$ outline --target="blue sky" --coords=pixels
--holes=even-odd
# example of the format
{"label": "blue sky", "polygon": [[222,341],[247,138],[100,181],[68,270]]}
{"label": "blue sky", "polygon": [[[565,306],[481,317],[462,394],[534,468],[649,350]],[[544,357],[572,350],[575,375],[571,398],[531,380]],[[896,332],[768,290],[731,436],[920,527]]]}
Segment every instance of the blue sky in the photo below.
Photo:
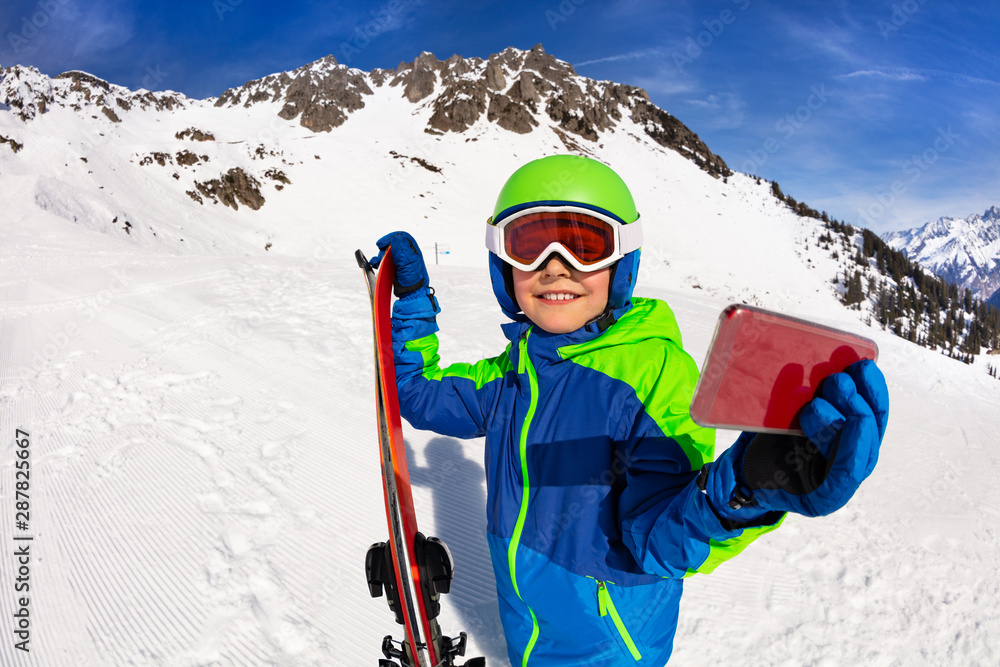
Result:
{"label": "blue sky", "polygon": [[32,64],[48,75],[77,68],[130,88],[172,89],[201,99],[273,72],[292,69],[329,54],[359,69],[392,68],[426,50],[443,59],[453,54],[484,57],[511,45],[525,49],[542,42],[548,52],[575,65],[579,74],[644,87],[654,102],[684,121],[735,169],[778,181],[785,192],[844,221],[882,231],[910,227],[944,215],[967,217],[1000,201],[1000,3],[931,0],[821,1],[728,0],[664,2],[579,0],[466,2],[417,0],[276,3],[257,0],[143,1],[133,0],[5,0],[0,8],[0,65]]}

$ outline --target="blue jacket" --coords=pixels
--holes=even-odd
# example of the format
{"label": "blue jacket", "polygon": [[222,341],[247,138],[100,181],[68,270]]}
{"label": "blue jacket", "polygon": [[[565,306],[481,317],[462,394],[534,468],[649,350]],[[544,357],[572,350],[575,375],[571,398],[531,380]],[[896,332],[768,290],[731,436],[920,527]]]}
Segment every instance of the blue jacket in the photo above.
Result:
{"label": "blue jacket", "polygon": [[635,298],[632,307],[603,333],[593,324],[568,334],[554,335],[519,321],[502,326],[511,343],[499,357],[440,368],[434,318],[392,321],[401,413],[414,427],[460,438],[485,437],[488,536],[508,650],[513,665],[663,665],[670,656],[684,576],[709,571],[779,524],[782,514],[767,515],[761,525],[739,527],[720,520],[695,482],[698,471],[714,457],[715,431],[697,426],[687,413],[699,371],[684,349],[673,313],[663,301]]}

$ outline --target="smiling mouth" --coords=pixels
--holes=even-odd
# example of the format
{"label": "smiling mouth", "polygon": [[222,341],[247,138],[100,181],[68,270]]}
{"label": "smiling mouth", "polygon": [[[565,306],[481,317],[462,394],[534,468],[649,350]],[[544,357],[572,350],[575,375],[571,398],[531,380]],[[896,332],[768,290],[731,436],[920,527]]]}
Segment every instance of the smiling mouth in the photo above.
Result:
{"label": "smiling mouth", "polygon": [[546,292],[536,296],[539,300],[547,302],[568,302],[580,298],[581,295],[563,292]]}

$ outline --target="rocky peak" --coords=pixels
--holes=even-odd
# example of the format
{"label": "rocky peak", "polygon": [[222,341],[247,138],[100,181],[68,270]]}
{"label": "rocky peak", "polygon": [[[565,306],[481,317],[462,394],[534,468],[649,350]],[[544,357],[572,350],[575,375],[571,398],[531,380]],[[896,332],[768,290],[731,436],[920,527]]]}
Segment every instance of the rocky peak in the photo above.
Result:
{"label": "rocky peak", "polygon": [[328,131],[343,124],[350,113],[364,107],[363,96],[373,94],[363,72],[337,63],[335,56],[329,55],[293,71],[273,74],[258,80],[247,82],[243,86],[225,91],[215,102],[216,107],[241,105],[247,107],[259,102],[284,102],[278,114],[282,119],[291,120],[298,117],[301,125],[315,132]]}
{"label": "rocky peak", "polygon": [[981,217],[982,222],[994,226],[1000,226],[1000,208],[994,205],[987,209]]}
{"label": "rocky peak", "polygon": [[0,102],[9,106],[22,121],[27,122],[57,106],[68,108],[81,113],[99,110],[109,119],[116,123],[120,121],[118,113],[126,112],[136,106],[144,109],[150,107],[160,110],[186,106],[189,101],[184,95],[168,91],[155,93],[148,91],[133,91],[80,71],[68,71],[51,78],[41,73],[34,67],[15,66],[0,70]]}
{"label": "rocky peak", "polygon": [[[598,81],[578,75],[571,65],[548,54],[540,43],[527,51],[510,47],[485,59],[454,55],[443,61],[427,51],[392,70],[377,69],[369,73],[340,64],[332,54],[292,71],[272,74],[230,89],[211,102],[217,107],[250,106],[260,103],[275,104],[278,117],[294,121],[315,132],[330,131],[346,122],[350,114],[365,107],[365,97],[374,94],[373,87],[394,87],[404,99],[431,111],[425,131],[432,134],[461,133],[482,121],[516,133],[528,133],[540,127],[555,133],[570,151],[586,151],[586,142],[597,142],[603,133],[636,127],[660,145],[679,152],[716,177],[731,174],[724,161],[709,150],[699,137],[673,116],[651,103],[647,92],[639,88],[609,81]],[[187,98],[173,93],[133,92],[83,72],[67,72],[51,80],[33,68],[15,67],[0,71],[0,100],[25,122],[56,104],[91,113],[97,109],[112,121],[120,121],[119,114],[137,105],[160,109],[187,104]]]}
{"label": "rocky peak", "polygon": [[401,64],[397,71],[397,75],[390,85],[394,86],[403,85],[403,96],[410,102],[418,102],[433,93],[437,78],[437,74],[445,65],[431,53],[423,52],[411,63]]}
{"label": "rocky peak", "polygon": [[678,151],[715,176],[726,176],[731,173],[724,161],[710,150],[697,135],[668,113],[652,104],[645,90],[608,81],[597,81],[579,76],[571,65],[548,54],[539,43],[529,51],[510,48],[491,56],[485,63],[478,59],[461,60],[457,55],[442,63],[430,53],[423,53],[412,63],[401,64],[391,85],[403,87],[403,95],[413,103],[426,99],[440,86],[441,90],[429,103],[434,108],[426,131],[433,133],[466,131],[486,113],[486,120],[518,134],[530,132],[546,119],[555,124],[554,129],[570,150],[581,148],[572,135],[588,141],[597,141],[602,132],[613,131],[623,120],[639,125],[647,135],[662,146]]}

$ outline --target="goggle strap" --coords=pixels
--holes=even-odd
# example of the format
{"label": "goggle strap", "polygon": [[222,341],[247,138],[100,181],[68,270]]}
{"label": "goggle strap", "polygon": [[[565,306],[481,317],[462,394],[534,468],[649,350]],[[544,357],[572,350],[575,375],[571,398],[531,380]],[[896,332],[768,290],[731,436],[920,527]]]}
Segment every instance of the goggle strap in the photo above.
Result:
{"label": "goggle strap", "polygon": [[501,229],[494,225],[488,223],[486,226],[486,246],[489,251],[497,255],[501,255],[501,246],[500,242],[501,236]]}
{"label": "goggle strap", "polygon": [[619,240],[619,251],[622,256],[628,253],[637,250],[642,246],[643,236],[641,222],[640,218],[629,224],[618,226]]}

